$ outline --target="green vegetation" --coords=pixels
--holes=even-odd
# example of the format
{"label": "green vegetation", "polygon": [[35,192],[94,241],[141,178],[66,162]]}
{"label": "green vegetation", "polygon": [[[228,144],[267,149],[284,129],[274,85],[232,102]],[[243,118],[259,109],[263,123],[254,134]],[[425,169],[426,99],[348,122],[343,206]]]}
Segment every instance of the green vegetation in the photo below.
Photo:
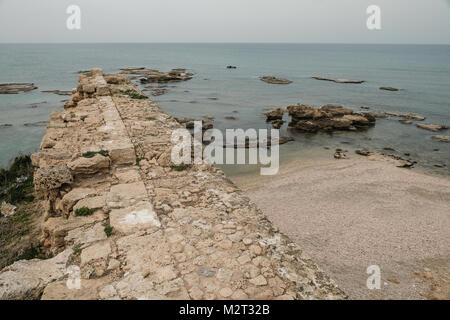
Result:
{"label": "green vegetation", "polygon": [[190,169],[190,165],[183,164],[181,165],[171,165],[171,169],[176,170],[174,171],[178,171],[180,172],[188,169],[189,167]]}
{"label": "green vegetation", "polygon": [[42,248],[40,244],[36,245],[37,246],[32,245],[28,248],[23,251],[23,253],[19,256],[17,260],[24,260],[39,259],[44,260],[49,259],[53,257],[51,254],[45,254],[42,250]]}
{"label": "green vegetation", "polygon": [[96,155],[99,154],[105,157],[107,157],[109,155],[108,152],[109,151],[101,150],[97,152],[91,151],[89,151],[83,154],[82,156],[85,158],[92,158]]}
{"label": "green vegetation", "polygon": [[89,216],[93,214],[96,210],[97,209],[91,209],[87,207],[81,207],[75,211],[75,216]]}
{"label": "green vegetation", "polygon": [[79,244],[75,246],[74,245],[73,251],[73,255],[77,256],[81,254],[82,250],[82,246],[83,245]]}
{"label": "green vegetation", "polygon": [[140,158],[136,158],[136,162],[139,166],[139,163],[143,160],[145,160],[145,158],[141,157]]}
{"label": "green vegetation", "polygon": [[112,235],[113,231],[113,227],[112,227],[108,224],[104,224],[104,231],[107,237],[110,237]]}
{"label": "green vegetation", "polygon": [[33,191],[33,169],[30,156],[26,155],[22,155],[15,158],[9,168],[10,169],[0,169],[0,202],[5,201],[12,204],[17,204],[23,202],[30,202],[34,200]]}
{"label": "green vegetation", "polygon": [[148,117],[147,120],[150,121],[156,120],[156,118],[154,117]]}
{"label": "green vegetation", "polygon": [[134,90],[129,89],[129,90],[122,91],[120,92],[126,95],[127,95],[133,99],[148,99],[148,97],[144,95],[143,95],[138,92]]}

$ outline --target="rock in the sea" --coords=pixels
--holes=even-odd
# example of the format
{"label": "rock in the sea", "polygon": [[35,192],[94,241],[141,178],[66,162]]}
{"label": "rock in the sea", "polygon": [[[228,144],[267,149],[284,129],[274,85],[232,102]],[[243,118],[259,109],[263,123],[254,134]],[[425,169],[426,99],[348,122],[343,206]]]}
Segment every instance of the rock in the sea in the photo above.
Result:
{"label": "rock in the sea", "polygon": [[426,119],[424,116],[418,114],[412,113],[394,112],[386,112],[387,115],[394,116],[406,119],[418,121],[422,121]]}
{"label": "rock in the sea", "polygon": [[412,120],[406,119],[402,119],[398,120],[400,123],[405,124],[412,124],[413,122]]}
{"label": "rock in the sea", "polygon": [[126,69],[121,69],[123,74],[141,75],[140,82],[143,83],[160,83],[177,82],[186,81],[192,79],[193,74],[188,72],[184,69],[173,69],[168,72],[161,72],[157,70],[148,69],[142,68],[124,68]]}
{"label": "rock in the sea", "polygon": [[369,156],[373,154],[373,153],[367,150],[355,150],[355,153],[359,155],[365,156]]}
{"label": "rock in the sea", "polygon": [[[245,144],[239,144],[235,142],[234,145],[230,145],[226,144],[223,145],[224,148],[236,148],[234,149],[243,148],[255,148],[264,147],[262,146],[268,147],[272,147],[272,142],[270,138],[266,141],[250,141],[248,137],[245,140]],[[274,139],[273,144],[276,145],[281,145],[295,140],[291,137],[280,137],[278,140]],[[266,142],[265,146],[264,144],[264,142]]]}
{"label": "rock in the sea", "polygon": [[10,127],[13,125],[11,124],[0,124],[0,128],[5,127]]}
{"label": "rock in the sea", "polygon": [[325,81],[329,81],[337,83],[357,84],[361,84],[365,82],[364,80],[360,80],[342,79],[325,78],[323,77],[313,77],[314,79],[319,80]]}
{"label": "rock in the sea", "polygon": [[232,116],[226,116],[225,119],[228,120],[236,120],[236,117]]}
{"label": "rock in the sea", "polygon": [[416,124],[416,126],[422,129],[428,130],[430,131],[437,132],[439,131],[448,129],[448,127],[444,125],[428,124]]}
{"label": "rock in the sea", "polygon": [[228,68],[226,69],[237,69],[237,67],[235,66],[230,65],[226,67]]}
{"label": "rock in the sea", "polygon": [[57,90],[44,90],[40,92],[47,93],[53,93],[59,95],[68,95],[66,96],[72,95],[72,91],[70,90],[71,91]]}
{"label": "rock in the sea", "polygon": [[4,217],[8,217],[14,215],[17,208],[17,207],[4,201],[3,201],[0,206],[0,214],[4,216]]}
{"label": "rock in the sea", "polygon": [[334,155],[334,158],[339,160],[342,159],[348,159],[346,154],[342,151],[336,151]]}
{"label": "rock in the sea", "polygon": [[32,83],[7,83],[3,84],[0,84],[0,94],[17,94],[20,92],[26,92],[37,89],[39,87],[37,87]]}
{"label": "rock in the sea", "polygon": [[282,120],[278,119],[279,120],[274,120],[271,122],[273,127],[273,128],[278,129],[280,129],[285,122],[286,121]]}
{"label": "rock in the sea", "polygon": [[432,136],[432,138],[439,141],[444,142],[450,143],[450,136],[438,135],[434,136]]}
{"label": "rock in the sea", "polygon": [[267,112],[265,112],[266,119],[267,121],[280,120],[283,118],[284,110],[281,108],[275,108]]}
{"label": "rock in the sea", "polygon": [[378,89],[388,91],[394,91],[392,92],[399,91],[399,89],[391,87],[381,87]]}
{"label": "rock in the sea", "polygon": [[361,114],[353,112],[353,110],[340,106],[330,105],[326,105],[320,108],[315,108],[308,105],[294,105],[287,108],[292,120],[289,124],[290,128],[306,132],[315,133],[319,131],[325,131],[330,132],[340,130],[344,130],[355,131],[359,129],[367,128],[375,125],[376,119],[371,115],[367,113]]}
{"label": "rock in the sea", "polygon": [[264,76],[259,79],[267,83],[274,84],[288,84],[292,83],[292,81],[287,79],[272,77],[274,76]]}

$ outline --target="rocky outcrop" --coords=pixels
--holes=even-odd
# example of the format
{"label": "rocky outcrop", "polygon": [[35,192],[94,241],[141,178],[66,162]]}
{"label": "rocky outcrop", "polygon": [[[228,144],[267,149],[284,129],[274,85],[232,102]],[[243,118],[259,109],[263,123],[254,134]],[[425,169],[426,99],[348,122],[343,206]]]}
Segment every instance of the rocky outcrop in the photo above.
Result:
{"label": "rocky outcrop", "polygon": [[387,115],[403,118],[407,120],[409,120],[422,121],[426,119],[424,116],[417,114],[413,113],[395,112],[386,112]]}
{"label": "rocky outcrop", "polygon": [[[176,120],[162,111],[154,102],[124,94],[130,90],[140,92],[129,80],[120,76],[103,76],[101,69],[95,69],[87,74],[81,74],[79,87],[73,91],[72,99],[63,110],[52,114],[41,151],[31,157],[36,171],[36,192],[46,212],[46,220],[42,226],[41,245],[43,250],[54,255],[53,259],[20,261],[0,272],[0,299],[36,299],[42,295],[43,299],[338,299],[347,297],[294,242],[278,231],[250,201],[225,177],[223,172],[206,162],[187,166],[176,166],[171,161],[171,133],[182,127]],[[76,278],[81,280],[79,289],[72,290],[66,284],[73,280],[74,269]]]}
{"label": "rocky outcrop", "polygon": [[342,79],[338,79],[319,77],[313,77],[313,79],[324,81],[329,81],[337,83],[346,84],[361,84],[365,82],[364,80],[360,80]]}
{"label": "rocky outcrop", "polygon": [[4,84],[0,84],[0,94],[17,94],[21,92],[26,92],[34,90],[38,88],[32,83],[6,83]]}
{"label": "rocky outcrop", "polygon": [[157,70],[148,69],[142,68],[124,68],[126,69],[121,69],[123,74],[128,74],[137,75],[141,76],[140,81],[142,83],[160,83],[177,82],[186,81],[192,79],[193,74],[186,71],[186,69],[173,69],[168,72],[161,72]]}
{"label": "rocky outcrop", "polygon": [[391,87],[381,87],[378,89],[386,91],[390,91],[394,92],[399,91],[399,89]]}
{"label": "rocky outcrop", "polygon": [[432,136],[432,138],[439,141],[444,142],[450,143],[450,136],[438,135],[434,136]]}
{"label": "rocky outcrop", "polygon": [[436,132],[448,129],[448,127],[444,125],[430,124],[416,124],[417,127],[423,129],[430,131]]}
{"label": "rocky outcrop", "polygon": [[278,78],[271,76],[262,76],[264,77],[260,77],[260,80],[270,84],[290,84],[293,82],[290,80],[282,78]]}
{"label": "rocky outcrop", "polygon": [[308,105],[293,105],[286,108],[292,119],[289,124],[289,128],[311,133],[322,131],[330,132],[338,130],[345,130],[356,131],[356,130],[368,128],[375,125],[376,119],[368,113],[359,114],[350,109],[341,106],[327,105],[320,108],[315,108]]}

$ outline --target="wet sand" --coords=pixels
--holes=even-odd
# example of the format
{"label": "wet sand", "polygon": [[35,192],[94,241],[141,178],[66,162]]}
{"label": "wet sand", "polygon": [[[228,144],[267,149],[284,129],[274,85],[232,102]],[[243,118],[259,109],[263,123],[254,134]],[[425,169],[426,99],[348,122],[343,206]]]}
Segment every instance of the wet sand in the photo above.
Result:
{"label": "wet sand", "polygon": [[[266,177],[255,174],[230,177],[263,211],[273,223],[301,246],[337,283],[352,299],[450,299],[450,179],[427,175],[410,169],[398,168],[389,160],[356,157],[348,160],[320,159],[301,159],[292,161],[281,166],[279,175]],[[368,276],[366,268],[377,264],[381,269],[381,288],[377,290],[368,290],[366,283]]]}

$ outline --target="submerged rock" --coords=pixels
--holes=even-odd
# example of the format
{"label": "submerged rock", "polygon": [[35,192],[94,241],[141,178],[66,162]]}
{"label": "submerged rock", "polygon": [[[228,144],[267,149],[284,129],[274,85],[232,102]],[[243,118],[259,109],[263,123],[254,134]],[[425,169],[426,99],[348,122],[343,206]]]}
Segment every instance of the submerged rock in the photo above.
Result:
{"label": "submerged rock", "polygon": [[[236,148],[234,149],[243,148],[255,148],[264,147],[262,146],[268,147],[268,148],[272,146],[272,142],[271,139],[260,141],[261,140],[254,141],[250,141],[248,137],[245,140],[245,144],[239,144],[235,141],[234,145],[229,145],[225,144],[224,143],[223,148]],[[291,137],[280,137],[278,140],[274,139],[273,145],[281,145],[295,140]]]}
{"label": "submerged rock", "polygon": [[418,121],[422,121],[426,119],[424,116],[418,114],[412,113],[394,112],[386,112],[387,115],[394,116],[406,119]]}
{"label": "submerged rock", "polygon": [[356,130],[370,127],[375,125],[376,119],[371,115],[367,113],[363,114],[356,113],[352,110],[341,106],[327,105],[320,108],[315,108],[308,105],[294,105],[287,108],[292,120],[289,124],[289,128],[295,129],[306,132],[315,133],[321,131],[330,132],[340,130],[356,131]]}
{"label": "submerged rock", "polygon": [[429,124],[416,124],[417,127],[423,129],[435,132],[448,129],[448,127],[443,125]]}
{"label": "submerged rock", "polygon": [[44,90],[40,92],[47,93],[53,93],[59,95],[72,95],[72,91],[56,90]]}
{"label": "submerged rock", "polygon": [[378,89],[388,91],[394,91],[392,92],[399,91],[399,89],[391,87],[381,87]]}
{"label": "submerged rock", "polygon": [[325,78],[323,77],[313,77],[313,79],[324,81],[329,81],[337,83],[341,83],[356,84],[360,84],[365,82],[364,80],[360,80],[342,79]]}
{"label": "submerged rock", "polygon": [[229,65],[228,67],[227,65],[227,69],[238,69],[236,68],[238,67]]}
{"label": "submerged rock", "polygon": [[0,94],[17,94],[21,92],[26,92],[34,90],[38,88],[37,86],[36,86],[32,83],[6,83],[4,84],[0,84]]}
{"label": "submerged rock", "polygon": [[281,78],[277,78],[272,76],[264,76],[259,79],[267,83],[274,84],[290,84],[293,82],[290,80]]}
{"label": "submerged rock", "polygon": [[434,136],[432,136],[433,139],[438,140],[442,142],[445,142],[450,143],[450,136],[438,135]]}

